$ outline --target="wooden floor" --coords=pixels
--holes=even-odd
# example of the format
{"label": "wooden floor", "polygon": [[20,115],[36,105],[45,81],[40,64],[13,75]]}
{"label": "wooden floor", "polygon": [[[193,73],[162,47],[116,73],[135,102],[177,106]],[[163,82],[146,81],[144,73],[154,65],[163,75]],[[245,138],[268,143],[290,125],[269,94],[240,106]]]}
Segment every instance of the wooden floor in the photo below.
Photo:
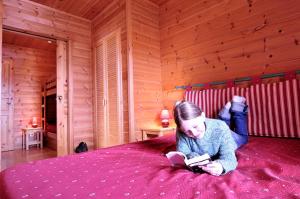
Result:
{"label": "wooden floor", "polygon": [[20,149],[14,150],[15,151],[2,152],[1,170],[3,170],[14,165],[21,163],[37,160],[49,158],[54,157],[56,157],[56,151],[52,149],[48,148],[44,148],[42,149],[33,147],[28,150]]}

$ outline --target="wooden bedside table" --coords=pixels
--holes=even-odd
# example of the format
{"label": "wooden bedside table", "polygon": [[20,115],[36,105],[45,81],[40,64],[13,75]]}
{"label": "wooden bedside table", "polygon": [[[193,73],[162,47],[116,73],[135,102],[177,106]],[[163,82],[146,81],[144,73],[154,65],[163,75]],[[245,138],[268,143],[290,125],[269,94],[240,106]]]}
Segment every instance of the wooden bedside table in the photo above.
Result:
{"label": "wooden bedside table", "polygon": [[142,140],[146,140],[150,138],[155,137],[162,136],[168,133],[175,132],[175,128],[173,127],[164,128],[160,127],[162,128],[147,128],[141,129],[142,133]]}
{"label": "wooden bedside table", "polygon": [[[38,128],[23,128],[22,131],[22,148],[28,150],[30,145],[40,145],[40,148],[43,148],[43,134],[44,130],[40,127],[36,127]],[[31,136],[35,138],[34,140],[30,140],[29,137]]]}

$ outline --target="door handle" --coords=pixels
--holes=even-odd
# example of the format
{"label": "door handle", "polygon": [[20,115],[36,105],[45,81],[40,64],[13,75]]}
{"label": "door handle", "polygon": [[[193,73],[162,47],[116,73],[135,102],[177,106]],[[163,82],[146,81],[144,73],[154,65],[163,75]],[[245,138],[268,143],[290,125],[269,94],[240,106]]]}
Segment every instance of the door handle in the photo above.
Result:
{"label": "door handle", "polygon": [[58,96],[58,100],[61,101],[62,101],[63,96],[62,98],[62,96]]}

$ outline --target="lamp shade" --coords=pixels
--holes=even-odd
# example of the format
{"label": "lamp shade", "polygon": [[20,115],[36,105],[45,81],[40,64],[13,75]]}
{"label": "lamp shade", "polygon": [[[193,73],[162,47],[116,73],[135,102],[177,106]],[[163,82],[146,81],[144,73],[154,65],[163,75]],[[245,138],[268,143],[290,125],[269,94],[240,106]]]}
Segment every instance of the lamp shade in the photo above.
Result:
{"label": "lamp shade", "polygon": [[169,111],[167,109],[163,109],[161,112],[160,118],[163,119],[169,119],[170,118]]}

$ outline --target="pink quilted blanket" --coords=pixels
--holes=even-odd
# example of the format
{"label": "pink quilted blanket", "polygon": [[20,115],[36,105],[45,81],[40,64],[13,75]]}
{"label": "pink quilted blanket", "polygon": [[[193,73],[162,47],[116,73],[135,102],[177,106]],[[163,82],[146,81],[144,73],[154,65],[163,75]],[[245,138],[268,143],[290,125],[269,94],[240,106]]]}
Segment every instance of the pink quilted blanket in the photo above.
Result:
{"label": "pink quilted blanket", "polygon": [[172,168],[164,154],[175,149],[175,135],[108,148],[85,153],[49,159],[17,165],[0,173],[0,199],[33,198],[117,198],[180,198],[184,199],[193,198],[252,198],[300,198],[300,139],[294,139],[251,137],[249,143],[237,151],[239,164],[236,170],[224,176],[217,177],[206,174],[194,173],[183,168]]}

